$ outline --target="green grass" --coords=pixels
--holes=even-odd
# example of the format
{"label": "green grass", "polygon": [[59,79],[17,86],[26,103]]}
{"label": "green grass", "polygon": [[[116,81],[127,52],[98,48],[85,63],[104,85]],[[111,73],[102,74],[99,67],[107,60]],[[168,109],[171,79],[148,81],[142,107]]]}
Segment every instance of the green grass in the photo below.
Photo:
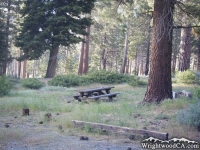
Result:
{"label": "green grass", "polygon": [[[98,84],[93,84],[86,87],[69,88],[48,86],[44,87],[39,90],[28,90],[20,88],[13,90],[10,95],[2,98],[0,98],[0,112],[1,116],[4,116],[13,114],[16,112],[22,113],[22,109],[25,107],[30,109],[30,114],[36,114],[37,120],[41,120],[45,121],[44,114],[48,112],[52,114],[52,119],[53,121],[49,123],[50,126],[55,127],[62,125],[65,131],[70,131],[75,130],[70,122],[73,120],[77,120],[90,122],[101,123],[112,125],[128,127],[140,129],[146,128],[153,131],[152,126],[157,126],[159,132],[168,132],[170,137],[179,137],[183,136],[187,138],[193,139],[197,139],[198,134],[193,127],[189,129],[191,130],[187,130],[187,127],[177,124],[175,117],[178,111],[184,108],[187,108],[190,104],[194,103],[194,99],[191,99],[182,97],[175,100],[164,100],[161,104],[157,105],[153,104],[149,106],[142,106],[136,107],[137,103],[143,100],[146,89],[146,87],[132,87],[126,84],[115,85],[115,88],[110,92],[122,92],[111,102],[101,100],[97,102],[79,102],[73,99],[73,95],[77,94],[77,90],[86,88],[95,87],[100,87],[106,85]],[[180,91],[184,89],[192,92],[193,86],[188,86],[175,84],[173,85],[174,91]],[[158,121],[160,125],[153,125],[157,123]],[[185,129],[185,133],[181,131]],[[55,114],[59,113],[59,115]]]}

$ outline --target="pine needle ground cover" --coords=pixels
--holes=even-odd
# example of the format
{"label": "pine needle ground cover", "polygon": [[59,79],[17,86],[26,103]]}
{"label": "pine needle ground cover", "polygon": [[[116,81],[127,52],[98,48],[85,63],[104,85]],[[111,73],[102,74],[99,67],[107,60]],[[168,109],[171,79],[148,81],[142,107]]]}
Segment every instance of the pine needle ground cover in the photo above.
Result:
{"label": "pine needle ground cover", "polygon": [[[86,128],[85,130],[75,129],[71,123],[72,120],[77,120],[89,122],[100,123],[119,126],[150,130],[169,133],[169,138],[176,137],[183,137],[195,140],[200,141],[199,133],[196,128],[178,123],[177,119],[177,113],[181,110],[187,108],[192,104],[196,102],[194,98],[181,97],[174,100],[166,100],[158,105],[154,104],[147,106],[136,106],[143,98],[147,87],[133,87],[127,84],[120,84],[114,85],[115,87],[111,92],[122,92],[111,102],[104,100],[79,102],[72,97],[76,95],[78,90],[88,88],[107,86],[109,85],[102,84],[91,84],[91,85],[75,87],[65,87],[45,86],[38,90],[23,89],[19,84],[14,90],[10,92],[10,95],[0,98],[0,117],[12,116],[15,117],[22,118],[22,112],[23,108],[30,108],[30,116],[25,117],[31,118],[32,123],[36,126],[42,122],[46,125],[57,131],[67,135],[76,135],[82,132],[86,134],[94,135],[99,137],[103,135],[98,132],[90,132]],[[193,85],[184,85],[174,84],[172,88],[176,91],[183,91],[181,90],[193,91]],[[51,119],[47,120],[44,115],[51,112]],[[0,138],[6,138],[4,133],[0,131]],[[105,136],[111,137],[111,134]],[[12,133],[18,134],[17,131]],[[63,127],[61,131],[59,127]]]}

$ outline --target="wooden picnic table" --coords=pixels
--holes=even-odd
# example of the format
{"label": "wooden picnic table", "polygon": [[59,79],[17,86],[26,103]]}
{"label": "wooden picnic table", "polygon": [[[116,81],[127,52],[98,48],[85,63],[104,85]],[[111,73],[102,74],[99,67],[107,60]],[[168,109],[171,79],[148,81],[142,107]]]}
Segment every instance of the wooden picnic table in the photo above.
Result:
{"label": "wooden picnic table", "polygon": [[112,99],[114,96],[115,98],[118,93],[119,95],[119,92],[113,93],[111,95],[110,91],[113,87],[114,89],[114,86],[106,86],[108,87],[93,88],[91,88],[77,91],[79,92],[79,95],[74,96],[74,98],[80,101],[82,101],[80,100],[84,97],[86,97],[90,99],[94,99],[96,100],[102,97],[109,97],[107,98]]}

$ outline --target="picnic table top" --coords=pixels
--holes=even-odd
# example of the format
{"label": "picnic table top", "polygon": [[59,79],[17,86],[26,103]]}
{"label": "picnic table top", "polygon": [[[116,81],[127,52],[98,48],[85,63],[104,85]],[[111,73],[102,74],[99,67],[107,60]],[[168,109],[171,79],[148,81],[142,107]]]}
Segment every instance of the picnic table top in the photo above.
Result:
{"label": "picnic table top", "polygon": [[104,90],[111,90],[109,89],[114,88],[114,86],[107,86],[107,87],[93,88],[85,89],[77,91],[80,93],[88,92],[92,92]]}

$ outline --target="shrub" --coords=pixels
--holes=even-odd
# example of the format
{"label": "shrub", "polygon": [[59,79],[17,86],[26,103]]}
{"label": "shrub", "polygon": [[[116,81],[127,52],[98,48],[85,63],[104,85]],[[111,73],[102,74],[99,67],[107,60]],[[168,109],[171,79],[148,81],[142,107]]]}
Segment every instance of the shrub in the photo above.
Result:
{"label": "shrub", "polygon": [[11,83],[7,76],[3,75],[4,76],[0,76],[0,97],[7,95],[10,91],[12,87]]}
{"label": "shrub", "polygon": [[187,109],[182,110],[178,112],[177,119],[177,120],[179,123],[191,126],[198,128],[200,127],[200,102],[197,102],[197,103],[190,105],[191,106]]}
{"label": "shrub", "polygon": [[185,70],[187,71],[179,72],[181,71],[177,72],[177,73],[175,77],[176,77],[177,84],[178,83],[182,83],[189,84],[196,83],[198,80],[198,78],[194,72],[189,70]]}
{"label": "shrub", "polygon": [[132,86],[143,86],[148,84],[144,81],[141,81],[139,77],[131,76],[130,77],[128,80],[128,84]]}
{"label": "shrub", "polygon": [[28,79],[23,79],[22,82],[22,86],[26,88],[33,89],[39,89],[45,85],[44,83],[35,78],[26,78]]}
{"label": "shrub", "polygon": [[86,76],[82,75],[84,76],[78,76],[74,74],[69,74],[65,75],[58,75],[53,78],[53,79],[48,82],[48,85],[53,86],[60,86],[67,87],[78,86],[87,84],[89,81],[89,80]]}
{"label": "shrub", "polygon": [[194,90],[194,98],[199,101],[200,101],[200,88],[199,87],[195,87]]}
{"label": "shrub", "polygon": [[118,84],[126,82],[129,78],[129,75],[119,74],[121,73],[111,71],[101,70],[97,71],[96,69],[96,71],[92,71],[88,72],[88,74],[87,75],[90,81],[91,82],[95,83],[110,84]]}

